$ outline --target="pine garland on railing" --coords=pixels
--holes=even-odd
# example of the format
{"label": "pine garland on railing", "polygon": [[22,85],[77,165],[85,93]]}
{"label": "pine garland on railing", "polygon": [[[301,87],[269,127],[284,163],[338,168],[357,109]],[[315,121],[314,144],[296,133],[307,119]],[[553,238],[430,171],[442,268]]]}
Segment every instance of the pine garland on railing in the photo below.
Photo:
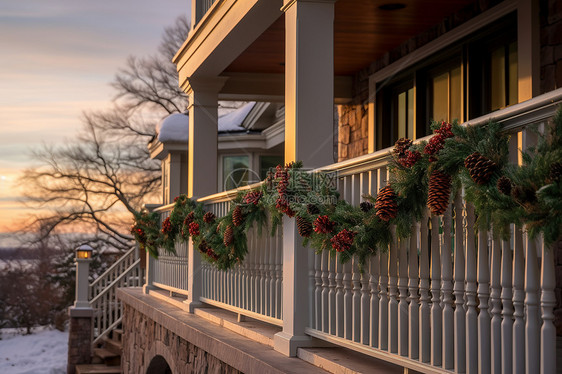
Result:
{"label": "pine garland on railing", "polygon": [[554,118],[554,125],[547,128],[544,134],[538,134],[538,144],[524,152],[522,166],[507,164],[509,135],[503,132],[500,125],[493,122],[480,126],[461,126],[456,123],[433,123],[434,136],[427,142],[414,143],[408,139],[401,139],[396,142],[389,167],[391,172],[389,184],[381,189],[376,196],[364,196],[365,200],[357,208],[340,199],[333,185],[333,176],[327,173],[303,171],[301,161],[278,167],[270,173],[259,188],[240,193],[232,200],[229,212],[223,217],[217,218],[213,213],[204,211],[202,203],[196,203],[184,195],[177,197],[169,217],[160,224],[159,213],[144,213],[136,217],[132,232],[142,248],[157,256],[159,248],[175,254],[175,241],[192,239],[194,245],[206,259],[220,269],[228,269],[243,261],[247,251],[247,231],[257,225],[258,235],[269,224],[273,236],[284,215],[295,217],[298,232],[303,238],[303,245],[309,245],[318,252],[325,250],[340,254],[341,261],[346,262],[356,255],[362,265],[370,255],[386,250],[392,239],[391,225],[396,226],[396,235],[400,238],[408,237],[413,224],[420,221],[427,206],[434,215],[442,215],[452,199],[451,192],[464,188],[466,201],[474,205],[480,229],[488,230],[493,225],[495,233],[506,237],[509,233],[509,224],[525,225],[532,237],[542,233],[547,245],[557,240],[562,232],[562,108]]}

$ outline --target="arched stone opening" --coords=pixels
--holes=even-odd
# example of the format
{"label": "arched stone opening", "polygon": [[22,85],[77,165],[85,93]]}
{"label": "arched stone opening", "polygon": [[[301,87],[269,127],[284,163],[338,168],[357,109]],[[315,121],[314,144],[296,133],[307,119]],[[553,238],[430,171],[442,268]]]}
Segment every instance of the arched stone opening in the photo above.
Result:
{"label": "arched stone opening", "polygon": [[151,361],[147,369],[147,370],[146,374],[172,374],[172,371],[170,367],[164,357],[160,355],[156,355]]}

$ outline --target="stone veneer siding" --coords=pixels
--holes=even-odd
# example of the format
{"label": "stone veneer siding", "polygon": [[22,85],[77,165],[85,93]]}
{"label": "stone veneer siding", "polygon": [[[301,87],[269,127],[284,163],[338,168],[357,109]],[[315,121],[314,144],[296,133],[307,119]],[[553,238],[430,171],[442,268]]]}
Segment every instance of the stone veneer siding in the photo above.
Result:
{"label": "stone veneer siding", "polygon": [[129,305],[124,304],[123,322],[124,338],[122,364],[124,373],[146,373],[150,363],[144,360],[148,357],[162,356],[166,360],[173,374],[189,373],[226,374],[237,374],[242,373],[221,361],[207,352],[185,340]]}
{"label": "stone veneer siding", "polygon": [[89,364],[91,361],[92,324],[93,322],[91,317],[71,317],[69,320],[69,330],[68,351],[67,374],[74,374],[76,365],[79,364]]}
{"label": "stone veneer siding", "polygon": [[342,161],[347,159],[356,157],[368,153],[368,116],[367,105],[357,104],[359,105],[337,105],[339,119],[338,140],[338,161]]}

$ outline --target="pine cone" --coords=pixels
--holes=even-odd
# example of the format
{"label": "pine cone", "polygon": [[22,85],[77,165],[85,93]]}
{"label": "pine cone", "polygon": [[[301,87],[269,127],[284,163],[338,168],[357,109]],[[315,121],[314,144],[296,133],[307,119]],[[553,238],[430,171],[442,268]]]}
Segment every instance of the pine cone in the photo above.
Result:
{"label": "pine cone", "polygon": [[203,220],[204,222],[209,224],[214,222],[216,217],[214,213],[212,212],[206,212],[203,217]]}
{"label": "pine cone", "polygon": [[311,215],[315,215],[320,213],[319,209],[316,205],[312,204],[307,204],[307,212]]}
{"label": "pine cone", "polygon": [[498,179],[496,186],[499,191],[503,194],[509,196],[511,193],[512,188],[512,184],[511,180],[507,177],[503,176]]}
{"label": "pine cone", "polygon": [[528,187],[516,186],[511,190],[511,195],[516,201],[525,206],[535,203],[537,199],[535,191]]}
{"label": "pine cone", "polygon": [[188,227],[194,220],[195,218],[195,213],[192,211],[186,216],[184,220],[183,225]]}
{"label": "pine cone", "polygon": [[562,172],[562,163],[558,162],[556,162],[551,165],[550,169],[549,178],[550,183],[555,183],[560,181],[561,180]]}
{"label": "pine cone", "polygon": [[430,209],[432,214],[436,215],[440,215],[444,213],[448,206],[451,189],[451,178],[449,175],[437,170],[435,170],[431,173],[429,181],[428,200],[427,204]]}
{"label": "pine cone", "polygon": [[390,185],[389,185],[380,189],[376,199],[375,206],[376,214],[380,219],[384,221],[388,221],[396,217],[398,208],[397,207],[396,199],[396,195],[394,191]]}
{"label": "pine cone", "polygon": [[224,233],[223,242],[226,247],[229,247],[232,243],[234,238],[234,234],[233,227],[230,225],[228,225]]}
{"label": "pine cone", "polygon": [[364,212],[366,213],[373,209],[374,205],[370,202],[369,201],[365,201],[360,203],[360,209]]}
{"label": "pine cone", "polygon": [[296,219],[297,228],[300,236],[305,237],[310,237],[313,228],[312,227],[312,223],[306,219],[300,216],[297,216]]}
{"label": "pine cone", "polygon": [[464,165],[468,170],[471,177],[473,181],[479,185],[486,184],[490,179],[497,166],[494,162],[488,159],[477,152],[474,152],[465,159]]}
{"label": "pine cone", "polygon": [[198,248],[198,249],[201,253],[206,254],[208,249],[208,246],[206,241],[204,240],[202,240],[199,245]]}
{"label": "pine cone", "polygon": [[407,138],[401,138],[396,141],[394,148],[394,153],[396,153],[397,154],[399,158],[405,156],[405,152],[410,148],[413,142],[413,141]]}
{"label": "pine cone", "polygon": [[322,234],[331,233],[335,225],[335,222],[331,221],[327,215],[325,215],[317,217],[313,224],[314,226],[314,231]]}
{"label": "pine cone", "polygon": [[240,226],[243,222],[243,216],[241,208],[239,205],[237,205],[234,210],[232,216],[232,221],[235,226]]}
{"label": "pine cone", "polygon": [[332,248],[339,252],[343,252],[349,250],[353,244],[354,238],[357,233],[346,230],[348,229],[344,229],[331,238]]}
{"label": "pine cone", "polygon": [[257,205],[262,197],[263,195],[264,194],[260,191],[249,191],[244,198],[244,202],[247,204],[252,204]]}
{"label": "pine cone", "polygon": [[189,226],[189,232],[192,237],[196,237],[196,236],[200,235],[199,224],[196,222],[192,222]]}

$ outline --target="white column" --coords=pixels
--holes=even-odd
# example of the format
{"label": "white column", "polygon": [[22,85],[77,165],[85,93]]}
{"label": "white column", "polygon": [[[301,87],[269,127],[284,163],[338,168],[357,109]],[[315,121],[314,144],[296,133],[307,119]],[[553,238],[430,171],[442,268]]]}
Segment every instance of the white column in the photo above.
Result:
{"label": "white column", "polygon": [[[188,197],[196,198],[212,194],[217,192],[217,137],[218,115],[218,93],[226,80],[219,78],[204,79],[200,78],[190,80],[190,87],[188,91],[190,100],[189,111],[188,167]],[[186,308],[189,312],[193,312],[194,308],[201,305],[199,300],[202,294],[201,260],[199,252],[194,246],[190,239],[188,250],[188,267],[187,271],[188,283],[188,297],[186,301]]]}
{"label": "white column", "polygon": [[315,1],[311,0],[285,0],[283,10],[285,14],[285,153],[286,162],[302,159],[305,167],[320,167],[333,163],[333,135],[334,99],[333,88],[334,84],[333,45],[334,0]]}
{"label": "white column", "polygon": [[89,265],[92,259],[80,259],[76,258],[76,278],[75,297],[75,301],[74,305],[71,309],[90,309],[90,304],[88,299],[89,281],[88,277],[89,275]]}
{"label": "white column", "polygon": [[[334,1],[285,0],[282,10],[285,14],[285,162],[302,160],[305,167],[320,167],[333,162],[332,144],[333,107],[334,103],[333,92],[334,73],[333,68],[333,39]],[[309,345],[313,342],[304,332],[308,324],[308,300],[310,296],[308,288],[301,285],[308,284],[308,249],[302,248],[302,241],[296,230],[294,219],[285,218],[283,225],[283,331],[274,336],[274,349],[288,356],[295,356],[298,347]]]}
{"label": "white column", "polygon": [[181,155],[175,152],[171,152],[164,161],[167,163],[168,168],[168,172],[166,176],[167,180],[168,190],[168,196],[165,196],[164,202],[173,203],[175,198],[186,191],[181,191]]}
{"label": "white column", "polygon": [[302,246],[302,239],[298,233],[293,218],[283,217],[283,274],[282,293],[283,301],[282,305],[283,323],[283,330],[274,336],[274,349],[288,356],[296,356],[298,347],[309,346],[312,342],[311,338],[305,334],[305,328],[308,327],[309,307],[309,298],[311,295],[309,288],[308,253],[311,250]]}

